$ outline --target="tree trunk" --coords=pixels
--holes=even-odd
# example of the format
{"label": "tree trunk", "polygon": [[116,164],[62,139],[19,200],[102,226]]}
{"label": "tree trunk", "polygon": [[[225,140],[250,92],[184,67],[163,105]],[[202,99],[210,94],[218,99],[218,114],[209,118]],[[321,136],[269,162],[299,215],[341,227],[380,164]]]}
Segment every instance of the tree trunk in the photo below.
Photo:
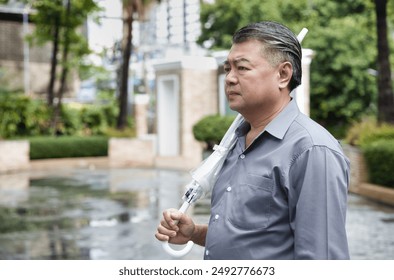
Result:
{"label": "tree trunk", "polygon": [[378,75],[378,120],[380,123],[383,122],[394,123],[394,98],[392,86],[390,65],[389,58],[389,47],[387,33],[387,0],[375,0],[375,6],[377,26],[377,39],[378,57],[377,61]]}
{"label": "tree trunk", "polygon": [[63,95],[65,91],[66,86],[69,67],[68,68],[67,62],[69,50],[70,41],[69,34],[68,20],[71,8],[71,0],[67,0],[66,15],[66,21],[64,33],[64,44],[62,58],[63,64],[61,76],[60,81],[60,85],[57,96],[58,97],[58,101],[55,107],[52,123],[53,132],[58,134],[57,128],[60,118],[62,102]]}
{"label": "tree trunk", "polygon": [[133,14],[134,10],[132,1],[126,1],[123,5],[123,29],[124,33],[122,43],[122,60],[120,81],[119,104],[119,114],[117,122],[117,129],[123,129],[127,126],[128,104],[128,87],[129,65],[130,57],[132,49],[132,32]]}
{"label": "tree trunk", "polygon": [[54,88],[56,77],[56,71],[58,62],[57,57],[57,56],[59,49],[59,19],[56,19],[53,35],[53,47],[51,60],[50,79],[48,87],[47,98],[47,103],[49,107],[53,107],[54,93]]}

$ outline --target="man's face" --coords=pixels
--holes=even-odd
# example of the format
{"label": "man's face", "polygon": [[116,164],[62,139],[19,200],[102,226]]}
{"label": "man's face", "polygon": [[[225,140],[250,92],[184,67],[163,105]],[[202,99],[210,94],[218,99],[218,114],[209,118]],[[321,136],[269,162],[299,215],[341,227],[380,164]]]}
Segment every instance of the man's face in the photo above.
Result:
{"label": "man's face", "polygon": [[279,66],[274,66],[265,59],[262,54],[262,46],[260,42],[256,40],[250,40],[245,42],[234,44],[231,49],[224,66],[226,74],[225,85],[225,92],[231,109],[243,114],[248,114],[261,113],[263,110],[275,105],[281,93],[279,89],[279,83],[280,77],[279,70]]}

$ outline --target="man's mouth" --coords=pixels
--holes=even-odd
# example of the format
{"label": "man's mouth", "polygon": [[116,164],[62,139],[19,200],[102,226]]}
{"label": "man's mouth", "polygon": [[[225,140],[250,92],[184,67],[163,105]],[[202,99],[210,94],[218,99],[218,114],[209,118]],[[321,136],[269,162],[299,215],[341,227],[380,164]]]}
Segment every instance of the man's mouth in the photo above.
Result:
{"label": "man's mouth", "polygon": [[240,93],[234,91],[230,91],[226,93],[227,97],[227,98],[231,98],[237,96],[241,95],[240,94]]}

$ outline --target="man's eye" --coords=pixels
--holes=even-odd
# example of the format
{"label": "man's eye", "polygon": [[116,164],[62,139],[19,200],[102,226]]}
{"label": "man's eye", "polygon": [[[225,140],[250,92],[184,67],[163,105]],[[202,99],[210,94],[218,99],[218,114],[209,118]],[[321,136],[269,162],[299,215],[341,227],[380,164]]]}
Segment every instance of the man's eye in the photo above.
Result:
{"label": "man's eye", "polygon": [[243,66],[240,66],[236,68],[240,71],[244,71],[248,69],[247,68]]}
{"label": "man's eye", "polygon": [[231,70],[231,68],[229,67],[224,67],[224,71],[225,73],[229,73]]}

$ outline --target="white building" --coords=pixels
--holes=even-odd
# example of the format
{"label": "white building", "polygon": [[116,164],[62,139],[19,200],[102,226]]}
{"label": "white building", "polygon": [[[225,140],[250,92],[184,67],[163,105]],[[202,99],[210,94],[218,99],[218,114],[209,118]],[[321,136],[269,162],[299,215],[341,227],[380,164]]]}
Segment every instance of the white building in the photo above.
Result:
{"label": "white building", "polygon": [[[151,59],[178,57],[184,55],[204,55],[205,51],[197,46],[196,41],[200,33],[200,22],[199,18],[200,10],[200,4],[199,0],[167,0],[160,3],[154,3],[141,19],[142,20],[133,22],[133,49],[130,67],[130,101],[133,97],[132,92],[149,92],[145,85],[144,78],[148,80],[151,88],[153,86],[154,80],[154,74],[153,69],[150,65]],[[92,62],[98,65],[103,65],[112,71],[114,80],[116,76],[115,72],[119,65],[119,43],[122,38],[123,25],[122,20],[122,0],[97,0],[97,2],[103,10],[100,15],[100,23],[95,22],[92,18],[88,20],[87,27],[89,47],[95,52],[90,58]],[[81,101],[88,101],[94,99],[95,94],[94,83],[91,81],[86,81],[82,83],[81,90],[78,95]],[[106,53],[107,59],[103,58],[103,53]]]}
{"label": "white building", "polygon": [[[150,52],[154,52],[156,56],[166,56],[167,53],[174,53],[174,51],[181,51],[187,54],[198,51],[198,48],[195,43],[201,31],[199,18],[200,10],[200,5],[199,0],[167,0],[160,3],[152,5],[151,9],[146,11],[143,21],[135,21],[133,24],[133,44],[136,48],[136,51]],[[88,24],[88,35],[89,45],[95,52],[100,52],[104,49],[113,48],[114,44],[122,39],[122,0],[97,0],[99,6],[104,9],[100,16],[100,25],[92,20],[94,19],[89,19]]]}

